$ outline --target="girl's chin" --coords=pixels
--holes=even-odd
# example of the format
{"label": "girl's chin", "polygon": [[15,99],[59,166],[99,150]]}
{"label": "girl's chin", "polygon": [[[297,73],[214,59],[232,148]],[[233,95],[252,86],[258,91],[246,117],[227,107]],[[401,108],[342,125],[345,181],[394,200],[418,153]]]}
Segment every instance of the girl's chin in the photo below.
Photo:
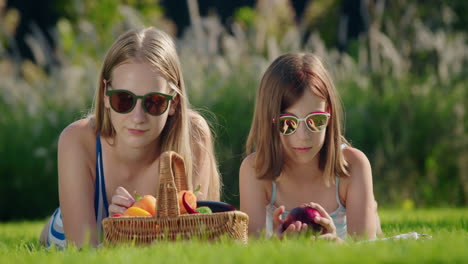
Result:
{"label": "girl's chin", "polygon": [[152,143],[151,142],[155,141],[147,137],[135,136],[131,136],[125,136],[125,138],[122,138],[122,141],[125,142],[124,144],[130,147],[134,148],[138,148],[147,146]]}
{"label": "girl's chin", "polygon": [[310,150],[304,151],[292,151],[288,156],[292,159],[294,163],[298,163],[303,164],[309,163],[316,157],[317,153],[311,149]]}

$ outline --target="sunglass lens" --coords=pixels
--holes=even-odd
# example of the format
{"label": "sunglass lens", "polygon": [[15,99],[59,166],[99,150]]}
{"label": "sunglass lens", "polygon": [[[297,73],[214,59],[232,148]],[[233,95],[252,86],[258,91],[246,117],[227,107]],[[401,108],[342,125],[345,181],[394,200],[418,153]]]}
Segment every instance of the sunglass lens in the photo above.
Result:
{"label": "sunglass lens", "polygon": [[328,118],[327,115],[323,114],[316,114],[307,118],[306,122],[308,127],[313,131],[317,132],[321,131],[326,127]]}
{"label": "sunglass lens", "polygon": [[292,117],[280,117],[279,121],[279,129],[281,133],[287,135],[291,134],[296,130],[298,123],[296,119]]}
{"label": "sunglass lens", "polygon": [[168,106],[168,102],[167,98],[162,95],[158,94],[150,94],[145,97],[144,102],[145,107],[150,115],[159,115],[165,112]]}
{"label": "sunglass lens", "polygon": [[110,98],[111,99],[110,101],[111,105],[115,111],[121,113],[125,113],[131,111],[134,105],[134,97],[129,93],[122,91],[118,91],[120,92],[113,93]]}

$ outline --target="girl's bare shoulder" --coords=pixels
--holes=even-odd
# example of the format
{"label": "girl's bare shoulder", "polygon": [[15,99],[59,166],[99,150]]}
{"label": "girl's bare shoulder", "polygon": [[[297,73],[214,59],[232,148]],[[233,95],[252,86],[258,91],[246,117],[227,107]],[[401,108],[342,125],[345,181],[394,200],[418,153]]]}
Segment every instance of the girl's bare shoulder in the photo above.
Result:
{"label": "girl's bare shoulder", "polygon": [[240,177],[246,179],[249,183],[264,187],[265,188],[271,185],[271,180],[264,179],[260,179],[257,174],[256,163],[256,154],[255,152],[246,156],[243,160],[241,164],[240,171]]}
{"label": "girl's bare shoulder", "polygon": [[351,171],[361,170],[370,167],[370,163],[366,155],[360,150],[356,148],[348,146],[348,147],[344,148],[343,151],[343,155],[348,164],[349,167]]}
{"label": "girl's bare shoulder", "polygon": [[359,192],[367,188],[371,188],[372,184],[372,172],[370,163],[366,155],[360,150],[356,148],[352,147],[346,147],[343,151],[343,155],[348,164],[348,169],[349,177],[345,177],[343,180],[343,186],[347,193],[352,190]]}
{"label": "girl's bare shoulder", "polygon": [[342,177],[340,180],[340,184],[339,188],[340,198],[341,202],[346,206],[349,196],[351,192],[358,192],[363,191],[363,186],[372,181],[372,176],[370,164],[368,159],[364,153],[360,150],[350,146],[348,146],[342,150],[343,155],[348,165],[348,169],[349,177]]}
{"label": "girl's bare shoulder", "polygon": [[243,159],[239,172],[239,185],[241,196],[244,196],[244,200],[257,201],[261,201],[263,207],[264,202],[268,200],[271,194],[271,180],[262,179],[258,178],[257,171],[255,167],[256,159],[256,153],[252,153]]}
{"label": "girl's bare shoulder", "polygon": [[255,164],[256,158],[256,154],[255,152],[246,156],[243,160],[241,164],[241,170],[243,170],[251,174],[256,174],[255,171]]}
{"label": "girl's bare shoulder", "polygon": [[78,154],[82,153],[89,157],[93,157],[95,155],[92,155],[95,151],[96,134],[95,132],[93,119],[87,118],[85,119],[81,119],[74,122],[67,126],[61,133],[59,139],[59,148],[65,148],[70,150],[68,151],[74,151]]}

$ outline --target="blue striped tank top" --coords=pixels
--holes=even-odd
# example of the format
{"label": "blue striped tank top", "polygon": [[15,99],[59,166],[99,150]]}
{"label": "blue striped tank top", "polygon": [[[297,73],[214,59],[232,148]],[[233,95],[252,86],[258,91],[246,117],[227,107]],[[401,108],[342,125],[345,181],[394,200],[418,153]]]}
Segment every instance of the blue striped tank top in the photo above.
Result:
{"label": "blue striped tank top", "polygon": [[[100,138],[99,134],[96,138],[96,178],[95,182],[94,205],[97,228],[98,236],[99,243],[101,243],[102,237],[102,220],[108,216],[108,204],[105,185],[104,176],[102,156],[102,151]],[[48,249],[52,244],[59,248],[64,248],[66,245],[66,239],[63,228],[62,217],[61,211],[59,206],[55,211],[48,227],[48,233],[47,237],[46,242]]]}

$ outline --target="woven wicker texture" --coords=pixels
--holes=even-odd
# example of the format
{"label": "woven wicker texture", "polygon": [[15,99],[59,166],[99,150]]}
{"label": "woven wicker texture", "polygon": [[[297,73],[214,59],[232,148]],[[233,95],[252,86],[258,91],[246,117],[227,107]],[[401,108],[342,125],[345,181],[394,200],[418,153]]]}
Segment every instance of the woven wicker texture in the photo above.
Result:
{"label": "woven wicker texture", "polygon": [[173,151],[167,151],[161,155],[160,162],[160,180],[157,201],[157,217],[122,217],[106,218],[102,221],[104,233],[104,244],[133,243],[137,245],[149,244],[158,241],[172,241],[178,239],[190,239],[194,238],[210,240],[215,240],[222,237],[239,241],[246,244],[248,237],[247,233],[248,221],[248,217],[245,213],[238,211],[234,211],[206,214],[189,214],[179,215],[178,190],[188,190],[187,178],[185,172],[185,166],[183,158]]}

